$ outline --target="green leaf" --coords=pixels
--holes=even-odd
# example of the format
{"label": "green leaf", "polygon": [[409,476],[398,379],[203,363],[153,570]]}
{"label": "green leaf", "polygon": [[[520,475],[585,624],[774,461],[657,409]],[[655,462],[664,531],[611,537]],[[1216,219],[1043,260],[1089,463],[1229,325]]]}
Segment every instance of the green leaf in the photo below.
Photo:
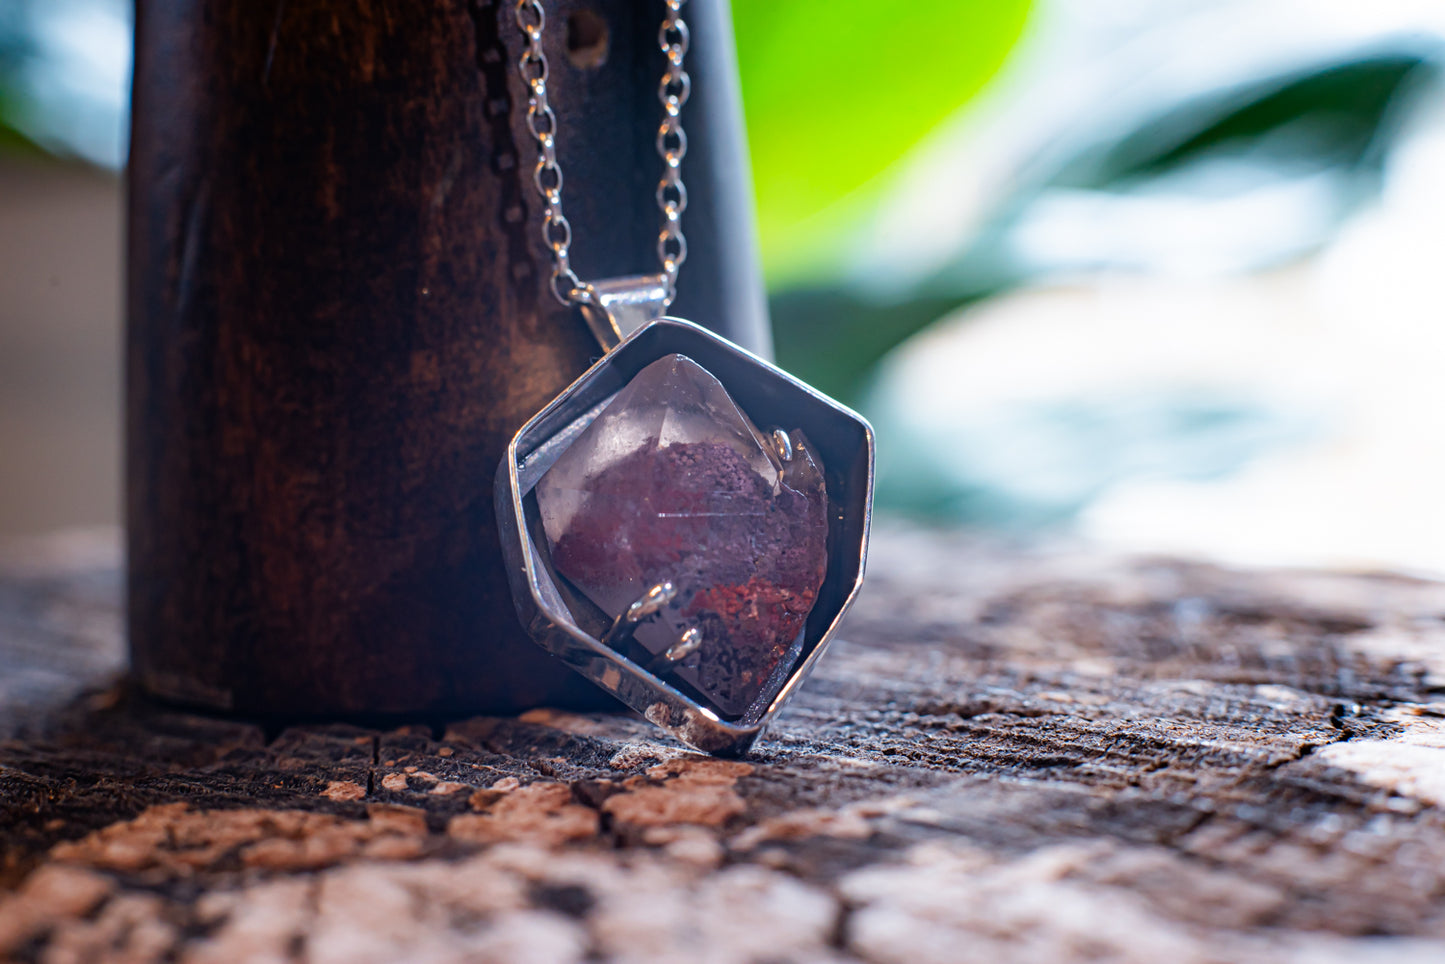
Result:
{"label": "green leaf", "polygon": [[865,188],[908,149],[979,90],[996,71],[1021,32],[1029,5],[1027,0],[915,0],[909,4],[864,0],[733,0],[733,11],[765,262],[771,278],[797,274],[826,261],[835,251],[840,231],[868,201]]}
{"label": "green leaf", "polygon": [[1238,88],[1209,93],[1144,123],[1120,141],[1084,151],[1050,180],[1056,186],[1110,191],[1195,163],[1224,151],[1267,153],[1280,161],[1308,161],[1312,166],[1333,165],[1354,166],[1379,160],[1380,139],[1391,118],[1392,105],[1427,73],[1439,72],[1439,66],[1411,49],[1367,56],[1264,79]]}
{"label": "green leaf", "polygon": [[1184,167],[1207,164],[1222,157],[1243,156],[1293,172],[1332,167],[1350,173],[1358,204],[1375,195],[1379,163],[1400,128],[1398,119],[1426,80],[1445,69],[1419,52],[1408,49],[1328,62],[1203,93],[1136,120],[1135,126],[1120,137],[1088,142],[1038,180],[1020,183],[1013,194],[998,199],[995,209],[938,272],[888,301],[877,301],[848,279],[826,278],[773,291],[771,300],[776,356],[783,366],[831,395],[859,404],[878,359],[936,320],[963,307],[1037,279],[1037,268],[1011,259],[1009,237],[1031,204],[1055,187],[1117,194]]}

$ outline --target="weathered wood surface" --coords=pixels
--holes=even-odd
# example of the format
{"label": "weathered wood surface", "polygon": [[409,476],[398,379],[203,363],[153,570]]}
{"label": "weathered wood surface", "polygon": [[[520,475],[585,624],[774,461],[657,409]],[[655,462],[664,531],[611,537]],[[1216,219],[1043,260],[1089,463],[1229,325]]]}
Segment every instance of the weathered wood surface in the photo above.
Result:
{"label": "weathered wood surface", "polygon": [[263,728],[154,707],[112,683],[121,659],[115,550],[102,537],[53,542],[12,553],[0,569],[0,957],[21,960],[370,960],[812,962],[1088,961],[1439,961],[1445,958],[1445,586],[1398,577],[1228,572],[1202,565],[1007,551],[893,530],[879,536],[871,584],[836,649],[754,758],[724,763],[685,752],[630,717],[543,712],[378,730],[339,725]]}

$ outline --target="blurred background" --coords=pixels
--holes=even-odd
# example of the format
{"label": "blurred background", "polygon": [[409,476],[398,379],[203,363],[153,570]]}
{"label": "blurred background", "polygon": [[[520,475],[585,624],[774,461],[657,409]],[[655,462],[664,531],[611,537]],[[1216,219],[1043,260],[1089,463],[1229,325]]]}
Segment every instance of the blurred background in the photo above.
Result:
{"label": "blurred background", "polygon": [[[1445,4],[1433,0],[919,0],[903,6],[861,0],[733,0],[779,362],[868,413],[879,432],[879,507],[924,523],[970,526],[1014,538],[1057,533],[1126,551],[1184,553],[1236,564],[1321,565],[1445,575],[1445,298]],[[119,496],[121,197],[131,12],[128,0],[0,0],[0,537],[117,521]]]}

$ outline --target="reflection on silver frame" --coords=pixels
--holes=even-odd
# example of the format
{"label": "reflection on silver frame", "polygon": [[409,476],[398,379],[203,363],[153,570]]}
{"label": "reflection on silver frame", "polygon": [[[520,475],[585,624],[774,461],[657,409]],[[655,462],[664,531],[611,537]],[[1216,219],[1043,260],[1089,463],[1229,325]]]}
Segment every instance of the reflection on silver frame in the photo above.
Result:
{"label": "reflection on silver frame", "polygon": [[[539,644],[654,723],[689,745],[719,755],[744,754],[813,669],[861,586],[871,517],[874,459],[874,433],[864,418],[754,355],[691,322],[662,317],[632,332],[525,425],[512,440],[498,471],[495,491],[500,535],[521,623]],[[534,538],[526,507],[530,493],[545,472],[625,384],[650,362],[673,352],[687,356],[717,377],[755,424],[802,428],[823,465],[829,502],[828,566],[822,586],[804,629],[802,649],[780,689],[736,720],[729,720],[617,652],[580,626],[542,546]]]}

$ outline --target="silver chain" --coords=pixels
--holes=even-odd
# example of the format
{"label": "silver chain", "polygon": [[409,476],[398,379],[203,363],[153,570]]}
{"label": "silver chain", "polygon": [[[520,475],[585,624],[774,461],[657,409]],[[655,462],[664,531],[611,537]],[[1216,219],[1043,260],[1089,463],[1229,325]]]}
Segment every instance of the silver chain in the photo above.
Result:
{"label": "silver chain", "polygon": [[[532,179],[545,208],[540,232],[554,259],[550,283],[551,292],[564,305],[584,304],[589,300],[588,287],[577,275],[570,264],[571,226],[563,212],[561,197],[564,177],[556,159],[557,118],[547,99],[548,62],[541,46],[546,17],[541,0],[517,0],[514,16],[527,44],[517,66],[528,93],[526,124],[539,149]],[[665,12],[658,34],[658,43],[668,62],[657,91],[664,115],[656,137],[656,150],[663,163],[663,172],[654,196],[663,221],[656,248],[668,291],[667,304],[674,298],[678,273],[688,254],[680,219],[687,206],[687,192],[681,177],[681,165],[687,151],[687,140],[679,116],[690,95],[691,80],[683,65],[690,43],[690,33],[679,12],[685,0],[664,0]]]}

